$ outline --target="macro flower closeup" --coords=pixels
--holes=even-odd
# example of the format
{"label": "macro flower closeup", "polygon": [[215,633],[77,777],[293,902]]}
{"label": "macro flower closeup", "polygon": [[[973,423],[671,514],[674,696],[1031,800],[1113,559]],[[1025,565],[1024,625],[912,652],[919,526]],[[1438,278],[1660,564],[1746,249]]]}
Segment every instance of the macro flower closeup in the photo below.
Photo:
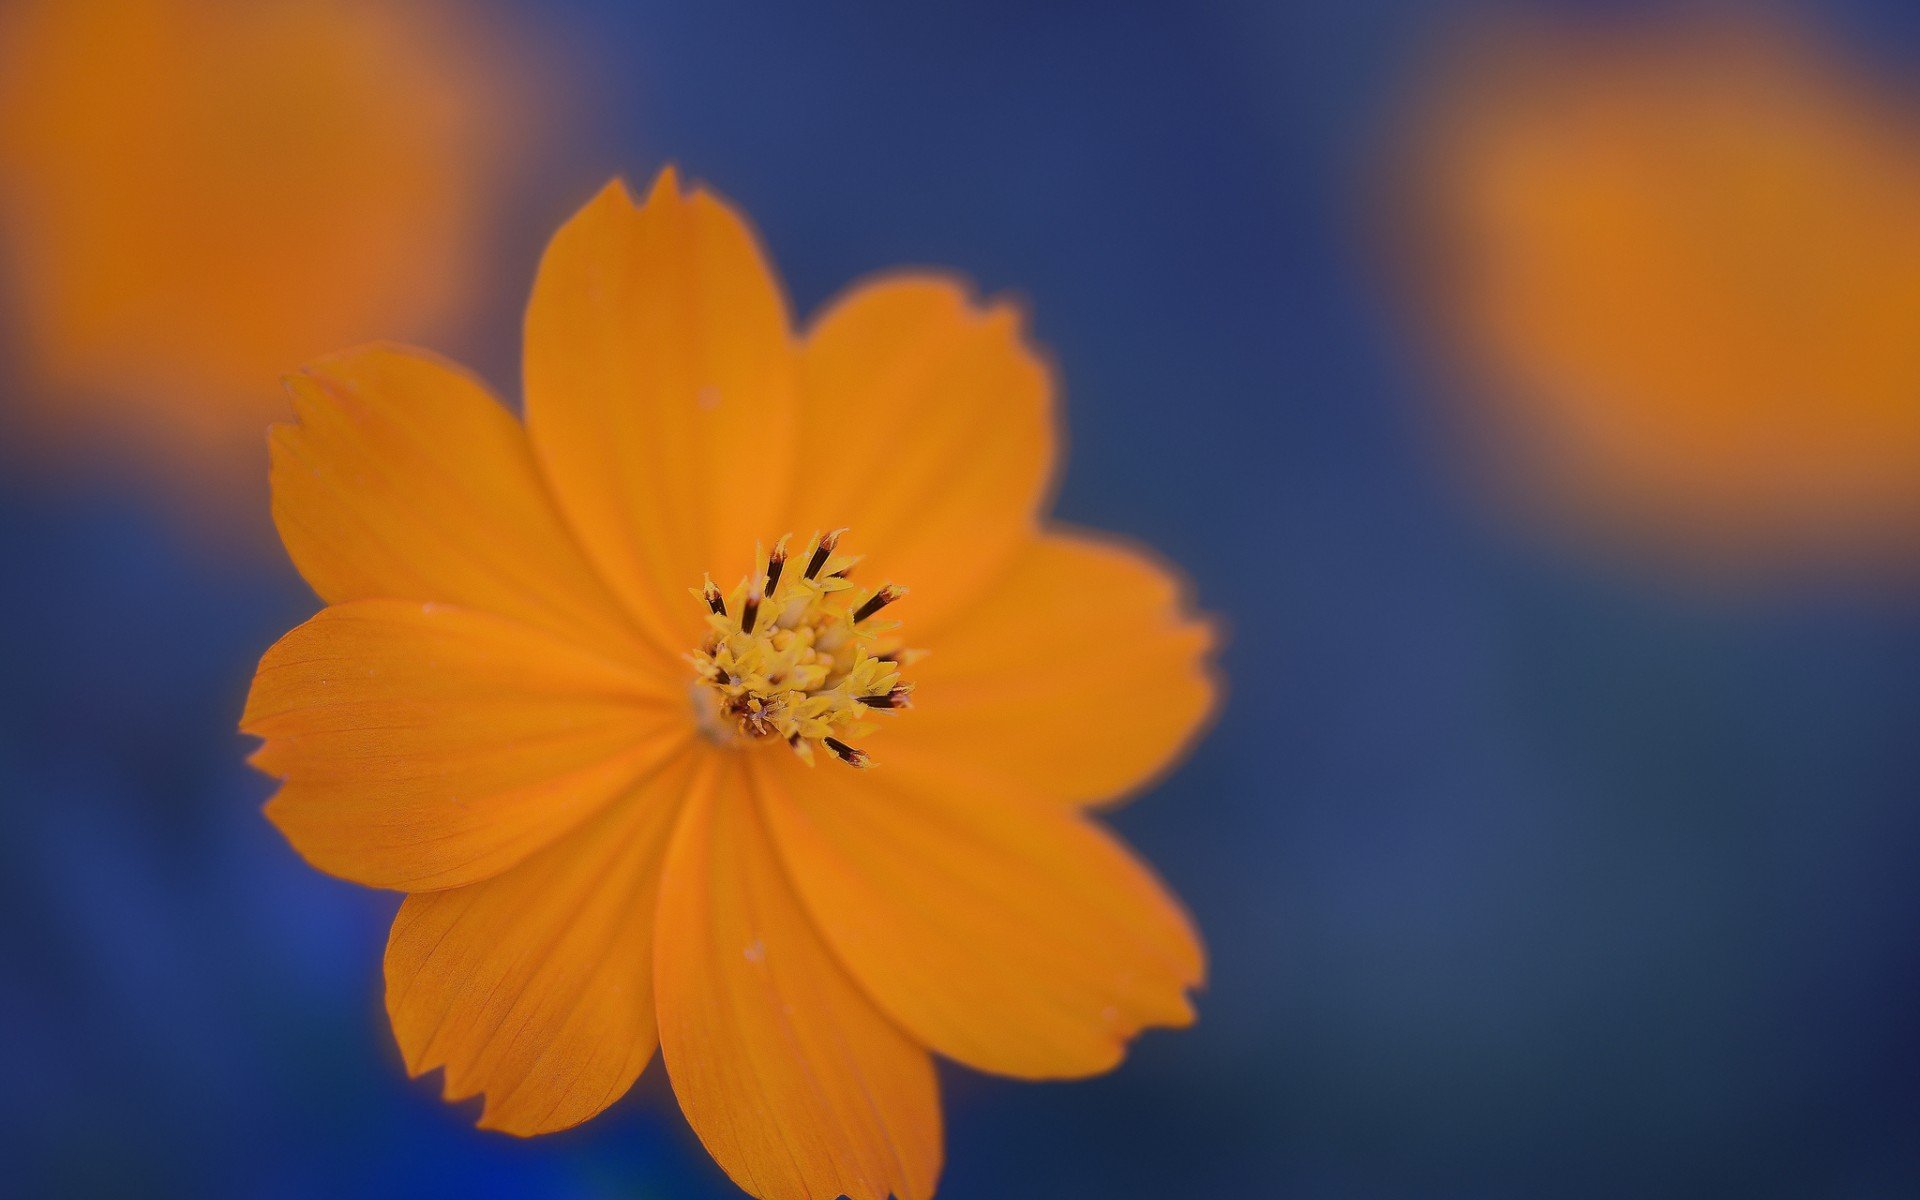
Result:
{"label": "macro flower closeup", "polygon": [[556,234],[541,264],[524,325],[524,423],[460,369],[419,351],[380,345],[318,361],[291,382],[299,419],[272,435],[273,514],[292,559],[328,606],[265,654],[242,723],[264,742],[253,761],[282,782],[267,814],[311,864],[351,881],[406,892],[386,950],[387,1012],[410,1071],[443,1070],[446,1099],[483,1098],[481,1125],[525,1136],[577,1125],[624,1095],[658,1050],[684,1113],[713,1157],[744,1190],[765,1198],[915,1199],[934,1193],[944,1150],[933,1057],[1026,1080],[1084,1076],[1113,1068],[1141,1029],[1189,1024],[1204,955],[1180,904],[1088,810],[1134,791],[1177,759],[1213,708],[1212,628],[1189,611],[1177,579],[1140,550],[1045,521],[1059,441],[1053,384],[1011,305],[979,302],[948,277],[901,273],[857,285],[798,335],[751,231],[725,203],[665,172],[641,205],[613,183]]}
{"label": "macro flower closeup", "polygon": [[261,507],[232,500],[258,485],[261,430],[286,412],[278,380],[291,364],[374,337],[446,338],[469,318],[508,170],[523,158],[525,97],[512,72],[498,70],[485,21],[474,8],[369,0],[12,0],[0,7],[0,286],[6,294],[5,360],[19,371],[0,406],[8,448],[27,446],[58,459],[115,457],[164,479],[209,518]]}
{"label": "macro flower closeup", "polygon": [[1478,42],[1416,108],[1401,195],[1415,243],[1418,300],[1458,378],[1468,437],[1488,452],[1475,463],[1521,502],[1606,540],[1629,541],[1659,557],[1714,567],[1912,566],[1920,554],[1920,361],[1912,316],[1920,309],[1920,111],[1907,91],[1874,82],[1860,64],[1808,31],[1745,18],[1731,8],[1711,19],[1573,32],[1503,30]]}

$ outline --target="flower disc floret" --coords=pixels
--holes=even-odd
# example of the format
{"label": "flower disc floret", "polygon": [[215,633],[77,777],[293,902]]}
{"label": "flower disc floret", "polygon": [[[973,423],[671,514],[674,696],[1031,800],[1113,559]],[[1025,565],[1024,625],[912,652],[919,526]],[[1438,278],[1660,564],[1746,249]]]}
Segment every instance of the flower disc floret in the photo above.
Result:
{"label": "flower disc floret", "polygon": [[856,769],[871,766],[872,757],[852,744],[878,727],[871,715],[908,708],[912,685],[901,680],[900,667],[909,657],[897,633],[901,623],[877,615],[907,590],[891,583],[867,591],[847,578],[859,558],[836,552],[844,529],[811,538],[792,572],[787,570],[789,535],[778,539],[770,553],[756,548],[756,570],[724,595],[709,576],[695,593],[708,610],[708,637],[690,658],[699,677],[694,687],[703,731],[717,743],[743,743],[779,738],[810,765],[819,747]]}

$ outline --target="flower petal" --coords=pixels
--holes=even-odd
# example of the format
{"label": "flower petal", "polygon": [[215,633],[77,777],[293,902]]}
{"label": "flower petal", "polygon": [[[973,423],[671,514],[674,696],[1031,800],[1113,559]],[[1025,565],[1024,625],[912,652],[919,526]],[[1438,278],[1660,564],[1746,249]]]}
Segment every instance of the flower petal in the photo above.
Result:
{"label": "flower petal", "polygon": [[784,876],[738,762],[724,762],[711,788],[694,798],[675,836],[662,885],[656,964],[662,1053],[682,1109],[709,1152],[738,1185],[763,1200],[830,1200],[843,1194],[855,1200],[920,1200],[931,1195],[940,1169],[941,1125],[936,1083],[929,1055],[879,1012],[831,956]]}
{"label": "flower petal", "polygon": [[267,739],[253,762],[286,782],[266,812],[300,852],[319,869],[371,886],[418,890],[459,886],[495,875],[550,842],[629,788],[691,733],[683,702],[660,684],[532,628],[487,614],[435,604],[375,600],[331,607],[285,636],[263,657],[242,720],[243,731]]}
{"label": "flower petal", "polygon": [[915,631],[930,631],[964,608],[1032,533],[1050,480],[1056,447],[1051,381],[1047,369],[1023,338],[1021,317],[1009,303],[976,306],[961,283],[937,276],[902,276],[860,284],[824,314],[807,339],[802,360],[803,413],[792,525],[798,537],[844,525],[852,528],[847,547],[867,556],[873,570],[914,590],[908,604]]}
{"label": "flower petal", "polygon": [[510,617],[598,646],[636,644],[637,631],[581,554],[546,491],[521,424],[472,376],[423,352],[375,345],[323,359],[288,381],[301,421],[273,429],[271,445],[274,518],[290,555],[307,581],[329,603],[381,598],[444,602]]}
{"label": "flower petal", "polygon": [[485,1093],[480,1126],[526,1136],[563,1129],[588,1119],[625,1094],[646,1065],[657,1043],[652,982],[653,921],[666,845],[694,771],[695,755],[686,752],[568,835],[494,878],[460,888],[408,896],[395,920],[386,953],[387,1008],[408,1069],[415,1076],[444,1066],[444,1098],[454,1101]]}
{"label": "flower petal", "polygon": [[1074,1077],[1111,1069],[1123,1057],[1127,1041],[1147,1026],[1185,1026],[1194,1016],[1185,993],[1204,977],[1203,952],[1176,899],[1116,840],[1079,813],[969,785],[944,773],[884,763],[871,773],[808,767],[797,760],[764,758],[765,813],[795,884],[840,960],[881,1007],[930,1048],[976,1069],[1026,1078]]}
{"label": "flower petal", "polygon": [[932,651],[907,671],[916,688],[913,709],[877,736],[870,748],[884,765],[899,760],[977,765],[983,784],[995,779],[1070,803],[1104,802],[1136,789],[1175,760],[1207,719],[1217,695],[1209,661],[1216,638],[1209,623],[1190,614],[1175,576],[1138,551],[1111,541],[1054,532],[1028,543],[1005,574],[951,627],[923,640],[909,624],[909,640]]}
{"label": "flower petal", "polygon": [[792,442],[795,355],[782,295],[747,226],[734,211],[704,190],[682,194],[670,169],[639,209],[616,181],[557,232],[541,263],[526,321],[525,383],[528,424],[534,447],[562,508],[598,566],[672,653],[683,652],[699,638],[701,610],[686,596],[708,570],[725,581],[748,569],[755,540],[777,537],[778,509],[787,491]]}

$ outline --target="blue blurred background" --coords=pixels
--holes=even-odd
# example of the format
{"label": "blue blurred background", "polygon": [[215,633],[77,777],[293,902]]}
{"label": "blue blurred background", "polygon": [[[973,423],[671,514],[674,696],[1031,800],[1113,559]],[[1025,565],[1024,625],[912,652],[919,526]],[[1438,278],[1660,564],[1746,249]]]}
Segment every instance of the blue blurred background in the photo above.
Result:
{"label": "blue blurred background", "polygon": [[[448,351],[515,395],[519,310],[544,236],[611,173],[642,183],[667,160],[733,198],[757,223],[803,314],[865,271],[937,263],[1024,298],[1065,382],[1072,441],[1059,508],[1065,519],[1137,535],[1189,569],[1203,605],[1230,621],[1228,708],[1184,769],[1114,819],[1196,913],[1214,962],[1197,1027],[1146,1036],[1120,1071],[1083,1084],[1033,1086],[948,1071],[948,1197],[1280,1196],[1312,1200],[1570,1196],[1904,1197],[1920,1185],[1920,614],[1913,595],[1856,585],[1700,589],[1492,520],[1457,488],[1422,415],[1434,388],[1382,293],[1358,194],[1405,81],[1462,10],[1416,0],[1221,4],[687,5],[574,0],[488,7],[564,65],[564,117],[542,135],[550,157],[498,232],[497,293]],[[584,1128],[530,1143],[484,1133],[403,1072],[380,1004],[379,954],[396,898],[317,875],[258,814],[270,784],[246,768],[235,724],[254,661],[317,605],[275,549],[199,529],[134,471],[37,473],[13,461],[0,488],[0,1189],[21,1196],[735,1196],[677,1116],[656,1063],[630,1098]],[[1910,73],[1920,50],[1920,8],[1891,0],[1818,11],[1846,43]]]}

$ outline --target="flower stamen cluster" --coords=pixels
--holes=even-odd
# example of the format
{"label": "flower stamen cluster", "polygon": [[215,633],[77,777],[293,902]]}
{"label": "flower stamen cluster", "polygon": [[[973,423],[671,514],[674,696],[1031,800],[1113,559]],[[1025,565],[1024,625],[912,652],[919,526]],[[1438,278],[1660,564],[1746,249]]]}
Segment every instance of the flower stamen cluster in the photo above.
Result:
{"label": "flower stamen cluster", "polygon": [[901,680],[900,666],[913,657],[896,636],[901,623],[877,615],[907,590],[890,583],[873,590],[860,589],[847,576],[860,559],[836,552],[843,529],[812,537],[798,560],[801,570],[787,571],[789,535],[780,538],[769,553],[756,547],[756,570],[724,595],[709,575],[694,593],[707,608],[709,632],[699,651],[688,656],[699,677],[694,687],[705,733],[718,743],[781,738],[802,760],[813,764],[817,747],[857,769],[872,765],[871,756],[851,743],[876,729],[872,714],[908,708],[913,685]]}

